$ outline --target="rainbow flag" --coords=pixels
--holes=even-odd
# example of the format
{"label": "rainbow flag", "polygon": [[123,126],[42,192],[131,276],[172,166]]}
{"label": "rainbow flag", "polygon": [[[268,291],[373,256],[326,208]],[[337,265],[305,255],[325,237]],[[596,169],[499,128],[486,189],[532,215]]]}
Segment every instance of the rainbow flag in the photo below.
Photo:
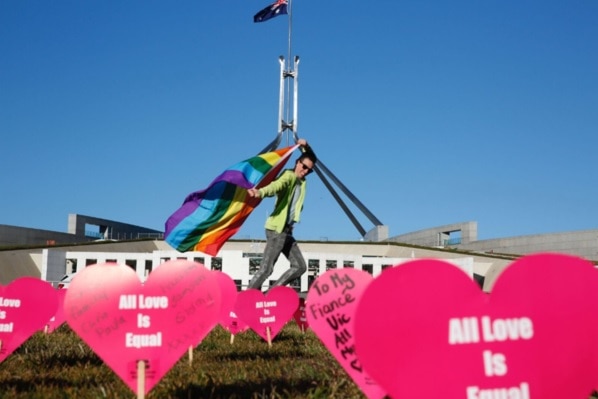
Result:
{"label": "rainbow flag", "polygon": [[253,187],[259,188],[268,184],[276,177],[286,163],[292,152],[299,145],[295,145],[259,155],[236,164],[223,172],[204,190],[189,194],[179,209],[169,217],[165,224],[165,241],[180,252],[193,251],[198,251],[215,256],[225,242],[239,230],[243,223],[256,206],[261,202],[260,198],[249,197],[247,189]]}

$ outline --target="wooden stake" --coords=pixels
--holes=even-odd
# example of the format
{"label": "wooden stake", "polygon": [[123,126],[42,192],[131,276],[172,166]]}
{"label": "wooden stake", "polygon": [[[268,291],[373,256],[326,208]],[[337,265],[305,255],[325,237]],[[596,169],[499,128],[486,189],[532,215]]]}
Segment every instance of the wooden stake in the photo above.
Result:
{"label": "wooden stake", "polygon": [[231,334],[230,341],[231,346],[234,342],[235,335],[233,334]]}
{"label": "wooden stake", "polygon": [[269,326],[266,327],[267,338],[268,346],[271,347],[272,347],[271,331]]}
{"label": "wooden stake", "polygon": [[191,346],[189,346],[188,352],[189,364],[191,367],[193,360],[193,347]]}
{"label": "wooden stake", "polygon": [[146,373],[145,374],[146,368],[145,361],[143,360],[139,360],[137,364],[137,399],[144,399],[145,397]]}

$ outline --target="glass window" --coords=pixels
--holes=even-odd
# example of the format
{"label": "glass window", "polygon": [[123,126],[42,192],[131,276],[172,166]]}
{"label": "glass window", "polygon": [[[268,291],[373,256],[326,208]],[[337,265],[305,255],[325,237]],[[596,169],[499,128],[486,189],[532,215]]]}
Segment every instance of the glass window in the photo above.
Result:
{"label": "glass window", "polygon": [[318,275],[320,266],[320,262],[319,259],[309,259],[308,262],[308,272],[310,272],[312,274]]}
{"label": "glass window", "polygon": [[256,274],[260,267],[261,266],[262,258],[253,257],[249,259],[249,275],[253,275]]}
{"label": "glass window", "polygon": [[77,259],[66,259],[66,273],[68,274],[77,272]]}
{"label": "glass window", "polygon": [[293,288],[294,289],[298,292],[302,291],[301,290],[301,278],[299,277],[289,283],[289,287]]}
{"label": "glass window", "polygon": [[211,260],[211,270],[223,271],[222,270],[222,258],[220,257],[213,257]]}
{"label": "glass window", "polygon": [[86,259],[85,264],[87,266],[88,266],[92,265],[97,264],[97,259]]}

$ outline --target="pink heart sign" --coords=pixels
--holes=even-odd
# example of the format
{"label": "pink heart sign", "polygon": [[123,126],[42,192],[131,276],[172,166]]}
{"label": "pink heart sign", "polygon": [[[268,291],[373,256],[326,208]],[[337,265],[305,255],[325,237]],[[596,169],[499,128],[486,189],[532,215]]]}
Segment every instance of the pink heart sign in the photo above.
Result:
{"label": "pink heart sign", "polygon": [[366,396],[371,399],[385,397],[385,391],[366,373],[355,353],[354,340],[355,313],[360,297],[373,278],[369,273],[356,269],[346,268],[338,270],[332,269],[320,276],[312,283],[306,299],[306,306],[307,320],[311,328]]}
{"label": "pink heart sign", "polygon": [[232,279],[225,273],[217,271],[212,271],[217,274],[221,290],[222,306],[219,320],[219,324],[233,335],[235,335],[250,328],[238,318],[234,312],[234,307],[236,303],[238,295],[236,285]]}
{"label": "pink heart sign", "polygon": [[298,296],[295,290],[285,286],[273,287],[265,296],[261,291],[254,289],[249,289],[239,293],[235,307],[235,314],[242,320],[256,333],[265,340],[268,341],[268,335],[271,341],[292,317],[298,306]]}
{"label": "pink heart sign", "polygon": [[58,304],[56,292],[50,284],[37,278],[27,277],[21,277],[6,286],[0,286],[0,362],[4,360],[33,334],[43,328],[56,311]]}
{"label": "pink heart sign", "polygon": [[305,300],[304,298],[300,298],[299,301],[299,305],[293,316],[294,319],[299,328],[302,332],[305,332],[309,326],[306,315]]}
{"label": "pink heart sign", "polygon": [[449,398],[477,399],[492,398],[527,399],[586,399],[593,390],[597,375],[596,326],[597,309],[595,295],[598,286],[596,272],[591,263],[576,257],[554,254],[538,254],[521,258],[504,270],[497,280],[490,295],[483,293],[475,283],[460,270],[449,264],[438,260],[420,260],[409,262],[384,272],[367,287],[359,303],[355,317],[355,346],[365,370],[394,398],[408,399],[431,398],[440,395]]}
{"label": "pink heart sign", "polygon": [[220,321],[220,325],[233,335],[241,333],[249,329],[249,327],[244,321],[237,317],[235,311],[230,311],[228,315],[222,317]]}
{"label": "pink heart sign", "polygon": [[64,299],[66,295],[67,289],[57,289],[56,292],[58,303],[56,311],[54,315],[48,322],[45,327],[45,333],[51,333],[63,324],[66,320],[64,309]]}
{"label": "pink heart sign", "polygon": [[133,270],[128,266],[111,263],[88,266],[77,274],[70,285],[64,303],[67,322],[72,328],[134,392],[138,393],[137,366],[140,360],[145,362],[145,384],[141,385],[146,393],[153,388],[189,347],[194,347],[216,325],[220,312],[220,290],[216,275],[197,263],[184,260],[167,261],[151,272],[146,282],[142,284]]}

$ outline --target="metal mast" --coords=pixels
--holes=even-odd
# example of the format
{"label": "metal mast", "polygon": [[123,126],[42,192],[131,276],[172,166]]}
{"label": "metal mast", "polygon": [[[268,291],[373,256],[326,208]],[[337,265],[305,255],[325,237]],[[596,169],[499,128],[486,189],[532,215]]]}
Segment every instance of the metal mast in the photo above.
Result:
{"label": "metal mast", "polygon": [[[292,52],[292,0],[289,0],[287,8],[288,14],[288,41],[287,60],[282,54],[279,58],[280,70],[279,105],[279,110],[277,124],[277,136],[262,152],[272,151],[277,148],[282,140],[284,132],[287,132],[287,146],[291,142],[288,135],[289,131],[292,132],[294,141],[298,141],[297,132],[298,110],[298,71],[299,57],[295,55],[293,65],[290,65],[290,61]],[[293,79],[293,94],[291,102],[291,85],[289,79]],[[293,112],[291,117],[291,104]]]}
{"label": "metal mast", "polygon": [[[298,75],[299,57],[295,56],[291,66],[292,40],[292,0],[288,0],[288,49],[286,63],[283,55],[279,56],[280,72],[279,107],[276,138],[261,151],[262,153],[274,150],[278,147],[282,140],[283,134],[287,132],[287,146],[290,142],[289,135],[292,131],[293,143],[300,139],[297,133],[298,119]],[[368,238],[368,234],[375,242],[387,238],[387,231],[382,233],[377,229],[385,226],[324,164],[319,157],[314,170],[325,186],[356,228],[363,238]],[[335,184],[356,207],[362,212],[375,227],[371,230],[371,234],[362,226],[338,193],[331,181]],[[289,78],[293,81],[291,94],[291,84]]]}

